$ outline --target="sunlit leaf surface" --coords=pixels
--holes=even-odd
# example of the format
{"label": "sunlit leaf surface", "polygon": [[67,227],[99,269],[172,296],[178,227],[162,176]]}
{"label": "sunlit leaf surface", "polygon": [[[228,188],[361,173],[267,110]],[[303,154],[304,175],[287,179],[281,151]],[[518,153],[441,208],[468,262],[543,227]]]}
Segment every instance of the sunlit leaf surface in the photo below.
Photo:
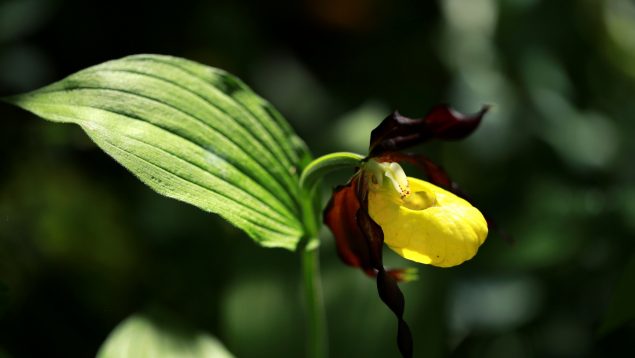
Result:
{"label": "sunlit leaf surface", "polygon": [[181,326],[173,326],[170,321],[158,320],[145,315],[133,315],[117,326],[104,343],[97,354],[97,358],[166,358],[170,357],[191,358],[230,358],[234,356],[216,339],[208,334],[187,329]]}
{"label": "sunlit leaf surface", "polygon": [[306,147],[276,110],[236,78],[223,71],[180,58],[154,55],[137,55],[104,63],[78,72],[58,82],[30,93],[10,98],[9,101],[50,121],[77,124],[105,151],[158,193],[189,203],[209,212],[217,213],[246,232],[263,246],[294,249],[303,232],[299,217],[298,173],[308,157]]}

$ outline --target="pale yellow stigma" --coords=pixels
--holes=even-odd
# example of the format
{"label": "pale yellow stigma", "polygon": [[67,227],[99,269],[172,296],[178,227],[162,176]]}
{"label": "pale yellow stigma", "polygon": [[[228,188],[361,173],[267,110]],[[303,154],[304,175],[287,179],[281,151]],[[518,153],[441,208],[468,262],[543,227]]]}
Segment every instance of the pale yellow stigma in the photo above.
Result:
{"label": "pale yellow stigma", "polygon": [[410,195],[411,191],[407,176],[401,166],[395,162],[387,162],[381,163],[371,159],[366,164],[364,170],[370,176],[371,190],[381,190],[385,189],[385,183],[387,184],[403,199]]}

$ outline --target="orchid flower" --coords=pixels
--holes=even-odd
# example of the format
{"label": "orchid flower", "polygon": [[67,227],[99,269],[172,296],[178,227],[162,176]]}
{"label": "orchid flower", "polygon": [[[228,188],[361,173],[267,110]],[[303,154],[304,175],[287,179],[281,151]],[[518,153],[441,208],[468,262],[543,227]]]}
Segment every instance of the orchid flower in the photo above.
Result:
{"label": "orchid flower", "polygon": [[[355,173],[347,183],[336,188],[324,212],[324,222],[334,234],[338,254],[345,264],[359,268],[369,275],[376,277],[379,295],[384,302],[395,314],[398,320],[397,346],[404,357],[412,356],[412,338],[409,327],[403,318],[404,308],[404,297],[396,283],[413,279],[416,274],[410,269],[386,269],[383,264],[382,251],[384,243],[399,255],[411,261],[441,267],[456,266],[473,257],[488,235],[488,224],[481,212],[464,199],[463,194],[442,168],[423,155],[409,154],[401,152],[405,148],[431,140],[458,140],[466,137],[476,129],[488,108],[484,108],[475,115],[465,116],[446,106],[438,106],[422,119],[412,119],[395,112],[388,116],[371,134],[369,155],[360,161]],[[426,174],[428,181],[407,176],[399,162],[407,162],[419,167]]]}

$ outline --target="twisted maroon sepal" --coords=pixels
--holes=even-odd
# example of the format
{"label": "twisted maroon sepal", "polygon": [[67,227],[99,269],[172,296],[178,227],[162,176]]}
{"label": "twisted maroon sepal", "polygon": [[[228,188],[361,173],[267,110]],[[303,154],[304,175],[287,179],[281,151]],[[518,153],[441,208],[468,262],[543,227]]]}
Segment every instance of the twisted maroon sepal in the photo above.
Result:
{"label": "twisted maroon sepal", "polygon": [[348,265],[362,269],[365,273],[371,276],[376,276],[378,293],[383,302],[393,311],[398,320],[398,329],[397,340],[399,349],[403,357],[412,357],[413,343],[411,332],[403,317],[405,302],[404,297],[397,284],[404,276],[404,269],[387,270],[384,268],[382,251],[384,239],[382,228],[368,215],[368,206],[367,187],[364,176],[358,172],[347,185],[337,187],[324,212],[324,222],[332,231],[336,240],[337,251],[341,259]]}
{"label": "twisted maroon sepal", "polygon": [[432,139],[447,140],[458,140],[467,137],[478,127],[484,114],[490,109],[485,105],[478,113],[471,115],[465,115],[458,112],[446,105],[441,105],[433,108],[424,118],[418,119],[408,118],[395,111],[381,122],[371,133],[370,148],[370,157],[375,157],[385,153],[396,152]]}
{"label": "twisted maroon sepal", "polygon": [[[404,298],[397,283],[407,278],[407,271],[402,269],[386,270],[383,266],[382,252],[384,237],[382,229],[368,214],[368,187],[363,171],[358,171],[345,186],[336,187],[324,213],[324,222],[332,231],[336,240],[337,251],[341,259],[348,265],[360,268],[368,275],[376,277],[378,290],[381,300],[394,312],[398,320],[398,346],[403,357],[411,357],[413,350],[412,336],[409,327],[403,319],[404,307]],[[432,183],[465,198],[466,196],[441,167],[424,156],[405,154],[398,152],[408,147],[434,139],[441,140],[456,140],[464,138],[474,131],[489,108],[485,105],[478,113],[471,115],[464,115],[444,105],[433,108],[423,119],[413,119],[403,116],[395,111],[372,131],[368,158],[383,162],[408,162],[420,168]]]}

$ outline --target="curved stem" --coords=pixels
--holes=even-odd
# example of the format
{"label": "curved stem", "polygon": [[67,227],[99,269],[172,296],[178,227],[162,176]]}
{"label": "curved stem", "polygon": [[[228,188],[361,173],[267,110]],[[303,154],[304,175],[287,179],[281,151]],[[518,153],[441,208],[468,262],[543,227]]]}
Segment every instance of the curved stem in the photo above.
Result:
{"label": "curved stem", "polygon": [[319,261],[319,208],[319,195],[316,195],[317,187],[316,185],[324,175],[336,169],[359,166],[364,157],[358,154],[341,152],[326,155],[316,159],[309,164],[302,173],[300,180],[300,185],[303,191],[304,197],[302,201],[303,205],[303,220],[306,232],[305,246],[302,255],[302,266],[305,300],[307,315],[307,326],[308,339],[307,356],[311,358],[325,358],[328,354],[328,342],[325,308],[323,299]]}
{"label": "curved stem", "polygon": [[364,159],[363,156],[355,153],[345,152],[337,152],[335,153],[327,154],[312,161],[303,171],[300,180],[300,186],[308,191],[312,190],[319,180],[328,173],[338,169],[358,167]]}

